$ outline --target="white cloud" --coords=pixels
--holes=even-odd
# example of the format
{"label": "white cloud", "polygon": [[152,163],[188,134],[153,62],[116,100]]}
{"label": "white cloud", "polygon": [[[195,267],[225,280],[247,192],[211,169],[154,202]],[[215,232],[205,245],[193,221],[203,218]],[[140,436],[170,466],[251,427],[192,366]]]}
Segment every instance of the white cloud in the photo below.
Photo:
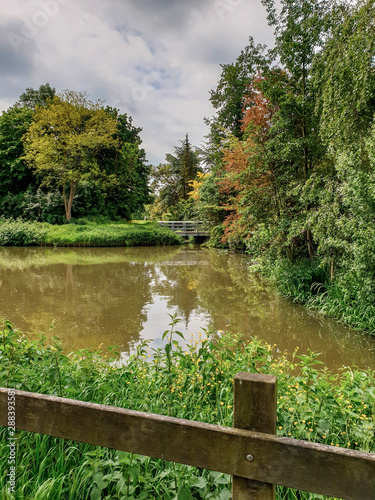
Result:
{"label": "white cloud", "polygon": [[[209,90],[215,88],[221,71],[220,64],[233,62],[247,43],[250,35],[254,36],[255,42],[273,44],[272,30],[267,26],[265,11],[259,0],[214,0],[182,2],[177,0],[52,0],[7,0],[0,5],[1,28],[3,32],[2,45],[8,41],[7,50],[12,50],[14,63],[3,69],[3,81],[0,105],[4,108],[13,104],[26,87],[36,87],[47,82],[58,89],[87,90],[92,100],[105,99],[107,104],[115,106],[133,116],[134,124],[143,128],[142,136],[148,159],[152,162],[160,162],[188,132],[193,144],[198,145],[207,131],[202,118],[212,114],[209,98]],[[9,39],[10,33],[22,38],[24,43],[15,48]]]}

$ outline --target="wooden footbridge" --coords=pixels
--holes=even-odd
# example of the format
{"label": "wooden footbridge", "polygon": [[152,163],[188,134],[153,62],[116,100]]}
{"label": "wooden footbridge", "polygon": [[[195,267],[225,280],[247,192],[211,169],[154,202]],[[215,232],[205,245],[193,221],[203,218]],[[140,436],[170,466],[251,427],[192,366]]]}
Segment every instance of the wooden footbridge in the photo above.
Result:
{"label": "wooden footbridge", "polygon": [[184,237],[191,237],[189,236],[198,237],[209,237],[210,234],[204,221],[157,221],[161,227],[165,227],[180,235]]}

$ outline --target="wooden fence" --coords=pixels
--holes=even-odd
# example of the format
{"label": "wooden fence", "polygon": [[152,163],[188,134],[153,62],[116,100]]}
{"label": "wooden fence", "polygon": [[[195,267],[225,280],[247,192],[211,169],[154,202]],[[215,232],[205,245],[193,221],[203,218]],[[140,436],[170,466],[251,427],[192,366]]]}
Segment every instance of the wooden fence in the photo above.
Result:
{"label": "wooden fence", "polygon": [[210,233],[205,227],[205,221],[158,221],[158,223],[161,227],[165,227],[182,236],[187,237],[191,236],[202,237],[208,237]]}
{"label": "wooden fence", "polygon": [[[375,454],[367,453],[283,437],[276,436],[276,377],[258,374],[238,373],[234,381],[234,428],[203,423],[85,402],[16,390],[16,429],[39,433],[199,467],[232,475],[233,479],[232,500],[270,500],[275,498],[275,485],[281,485],[314,493],[355,500],[375,500]],[[8,389],[0,388],[0,426],[8,426],[7,411]]]}

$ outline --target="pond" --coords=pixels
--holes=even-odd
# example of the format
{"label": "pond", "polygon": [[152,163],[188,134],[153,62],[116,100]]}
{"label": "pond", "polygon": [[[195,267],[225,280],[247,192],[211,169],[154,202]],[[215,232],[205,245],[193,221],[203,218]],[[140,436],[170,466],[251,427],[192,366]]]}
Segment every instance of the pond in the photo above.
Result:
{"label": "pond", "polygon": [[375,368],[375,340],[361,333],[351,330],[331,320],[324,319],[277,295],[267,283],[256,275],[248,274],[249,261],[246,256],[202,249],[198,246],[182,247],[93,248],[0,248],[0,315],[14,323],[23,332],[46,332],[48,337],[57,336],[63,339],[65,351],[81,348],[116,345],[124,358],[128,356],[142,339],[152,339],[151,347],[162,347],[161,338],[170,321],[168,314],[176,314],[181,319],[178,328],[188,340],[209,328],[216,332],[229,330],[249,338],[255,335],[275,346],[275,350],[292,352],[299,346],[299,353],[307,353],[309,349],[322,353],[320,359],[334,370],[343,365],[356,365],[362,368]]}

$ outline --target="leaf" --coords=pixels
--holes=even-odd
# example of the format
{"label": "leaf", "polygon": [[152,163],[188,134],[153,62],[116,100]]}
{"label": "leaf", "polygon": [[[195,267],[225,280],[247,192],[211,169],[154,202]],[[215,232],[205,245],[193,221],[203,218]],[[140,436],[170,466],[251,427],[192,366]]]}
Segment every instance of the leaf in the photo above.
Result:
{"label": "leaf", "polygon": [[136,484],[138,481],[139,473],[140,471],[139,466],[135,465],[134,465],[128,468],[129,472],[129,473],[131,477],[133,484]]}
{"label": "leaf", "polygon": [[107,486],[107,482],[105,481],[103,481],[103,473],[99,472],[97,472],[93,477],[93,482],[95,482],[96,483],[99,490],[100,491],[101,491]]}
{"label": "leaf", "polygon": [[181,332],[177,331],[173,332],[178,335],[184,340],[185,340],[184,337],[184,336]]}
{"label": "leaf", "polygon": [[205,478],[201,476],[202,477],[199,477],[194,481],[192,483],[188,483],[190,484],[190,487],[195,487],[201,489],[205,488],[206,487],[208,483],[206,479]]}
{"label": "leaf", "polygon": [[95,486],[91,492],[90,496],[90,500],[101,500],[101,490],[100,490]]}
{"label": "leaf", "polygon": [[224,475],[222,475],[222,476],[218,478],[215,482],[217,484],[229,484],[230,482],[230,480],[228,476]]}
{"label": "leaf", "polygon": [[217,500],[230,500],[232,498],[231,491],[227,489],[225,489],[220,492],[218,498],[217,496]]}
{"label": "leaf", "polygon": [[163,333],[162,338],[163,341],[165,337],[169,334],[169,330],[167,330]]}
{"label": "leaf", "polygon": [[166,354],[169,356],[171,352],[172,348],[173,347],[169,344],[166,344],[165,349]]}
{"label": "leaf", "polygon": [[194,500],[192,495],[190,489],[189,489],[185,487],[179,491],[177,498],[179,500]]}

